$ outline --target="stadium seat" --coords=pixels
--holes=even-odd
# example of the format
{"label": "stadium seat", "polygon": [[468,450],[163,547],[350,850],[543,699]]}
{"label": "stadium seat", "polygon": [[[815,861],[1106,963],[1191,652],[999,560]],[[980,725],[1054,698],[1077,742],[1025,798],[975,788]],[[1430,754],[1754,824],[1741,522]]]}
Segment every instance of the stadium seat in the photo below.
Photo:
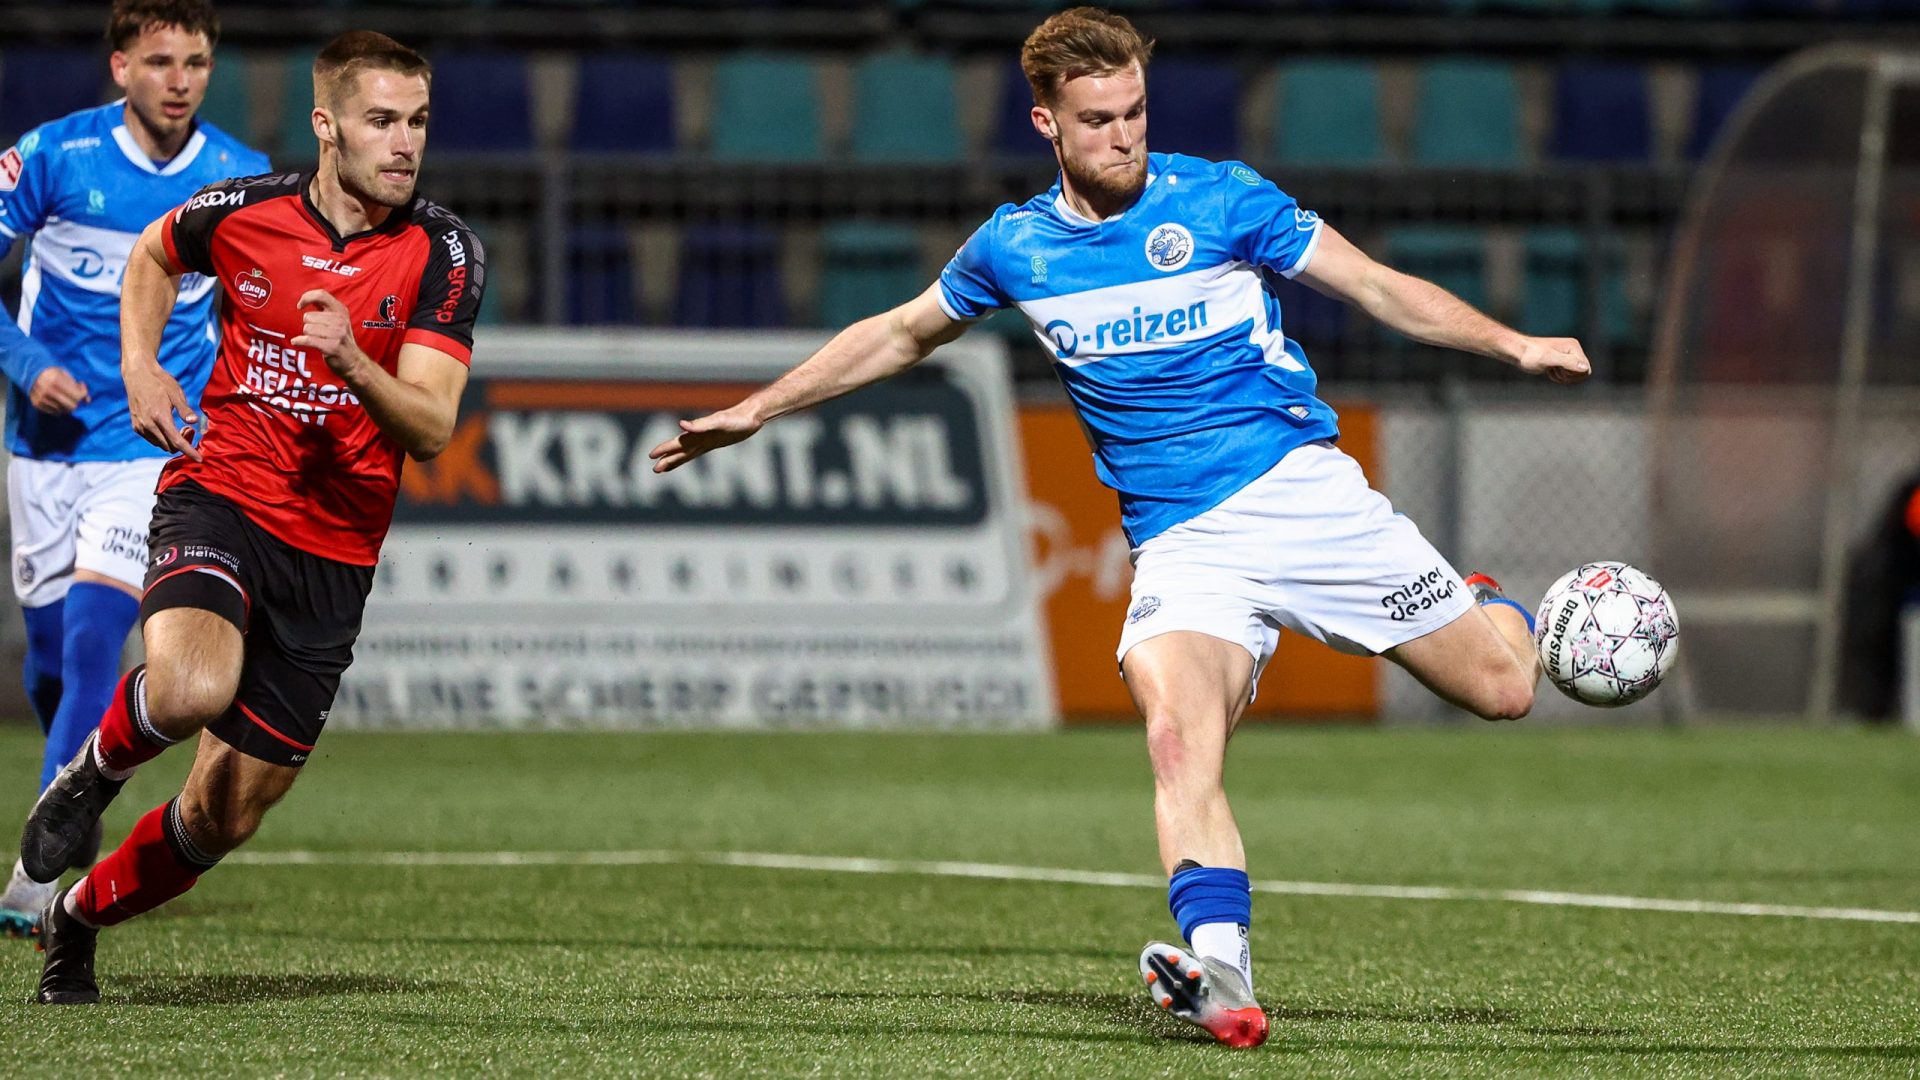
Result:
{"label": "stadium seat", "polygon": [[1488,307],[1485,237],[1481,229],[1467,226],[1406,226],[1390,230],[1386,237],[1386,260],[1394,268],[1436,283],[1483,311]]}
{"label": "stadium seat", "polygon": [[1273,111],[1272,150],[1277,160],[1300,165],[1364,165],[1381,163],[1385,158],[1377,74],[1370,63],[1336,60],[1307,60],[1284,65],[1276,82],[1277,101]]}
{"label": "stadium seat", "polygon": [[1050,144],[1033,129],[1030,117],[1033,100],[1032,90],[1017,60],[1009,63],[1004,70],[999,111],[991,146],[993,152],[1002,156],[1018,158],[1052,157]]}
{"label": "stadium seat", "polygon": [[229,47],[218,50],[214,72],[209,81],[207,94],[198,112],[198,116],[248,145],[255,145],[252,117],[253,86],[251,58],[245,51]]}
{"label": "stadium seat", "polygon": [[921,272],[921,255],[918,234],[912,227],[859,221],[835,224],[826,229],[822,237],[823,272],[819,302],[818,323],[830,327],[845,326],[911,299],[931,283]]}
{"label": "stadium seat", "polygon": [[947,163],[962,160],[967,149],[958,122],[954,69],[946,59],[898,52],[876,54],[863,59],[854,72],[854,116],[850,150],[853,158],[858,161]]}
{"label": "stadium seat", "polygon": [[1691,133],[1688,142],[1688,156],[1698,158],[1705,154],[1722,126],[1751,88],[1761,73],[1762,68],[1746,65],[1722,65],[1702,68],[1699,73]]}
{"label": "stadium seat", "polygon": [[1154,149],[1216,159],[1235,159],[1242,156],[1239,138],[1242,82],[1239,72],[1222,58],[1180,57],[1156,57],[1152,66],[1153,97],[1149,108]]}
{"label": "stadium seat", "polygon": [[309,54],[297,51],[284,57],[281,62],[281,91],[277,121],[269,152],[276,167],[314,163],[317,159],[317,140],[310,125],[313,102],[312,69],[313,57]]}
{"label": "stadium seat", "polygon": [[431,126],[432,142],[436,150],[461,152],[522,151],[534,149],[530,80],[524,54],[504,52],[447,52],[434,56],[434,89]]}
{"label": "stadium seat", "polygon": [[595,52],[583,54],[578,62],[570,145],[577,152],[672,153],[676,148],[676,103],[673,64],[663,57],[631,52]]}
{"label": "stadium seat", "polygon": [[632,241],[627,229],[617,226],[589,226],[574,229],[568,236],[567,263],[568,276],[567,321],[575,325],[620,325],[640,322],[636,295]]}
{"label": "stadium seat", "polygon": [[1412,157],[1418,164],[1442,166],[1508,166],[1521,164],[1519,96],[1512,68],[1505,64],[1462,60],[1443,60],[1428,64],[1420,71],[1418,100],[1412,140]]}
{"label": "stadium seat", "polygon": [[39,124],[111,100],[105,93],[108,76],[103,57],[92,48],[15,47],[7,49],[0,59],[0,137],[10,144],[18,135]]}
{"label": "stadium seat", "polygon": [[[1524,237],[1524,268],[1519,325],[1526,333],[1545,336],[1584,336],[1588,333],[1587,304],[1590,247],[1587,236],[1576,229],[1535,229]],[[1615,344],[1638,340],[1644,336],[1625,292],[1624,252],[1618,243],[1606,243],[1602,273],[1601,330]]]}
{"label": "stadium seat", "polygon": [[679,290],[675,306],[676,322],[684,326],[766,328],[786,326],[786,310],[780,274],[780,239],[778,233],[750,225],[734,224],[690,225],[683,233]]}
{"label": "stadium seat", "polygon": [[821,109],[815,64],[799,56],[742,52],[720,61],[714,69],[711,138],[711,155],[720,160],[786,162],[814,161],[822,158]]}
{"label": "stadium seat", "polygon": [[1560,160],[1598,162],[1645,162],[1651,157],[1652,144],[1649,87],[1646,71],[1638,65],[1575,62],[1561,65],[1555,78],[1555,114],[1550,146],[1551,156]]}
{"label": "stadium seat", "polygon": [[1348,333],[1349,308],[1345,303],[1328,297],[1297,281],[1274,276],[1268,280],[1280,304],[1282,316],[1282,330],[1287,337],[1299,343],[1310,351],[1316,347],[1336,342]]}

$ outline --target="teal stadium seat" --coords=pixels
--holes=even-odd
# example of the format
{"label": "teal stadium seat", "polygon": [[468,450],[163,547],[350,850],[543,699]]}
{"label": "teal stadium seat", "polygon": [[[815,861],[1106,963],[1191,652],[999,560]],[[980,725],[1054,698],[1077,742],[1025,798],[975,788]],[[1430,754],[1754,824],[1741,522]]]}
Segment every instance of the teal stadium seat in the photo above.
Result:
{"label": "teal stadium seat", "polygon": [[742,52],[720,61],[714,69],[710,152],[715,159],[731,161],[802,162],[822,159],[821,110],[816,66],[799,56]]}
{"label": "teal stadium seat", "polygon": [[1273,112],[1272,149],[1277,160],[1299,165],[1373,165],[1385,160],[1377,74],[1370,63],[1337,60],[1311,60],[1284,64],[1275,83],[1278,100]]}
{"label": "teal stadium seat", "polygon": [[234,47],[217,50],[215,66],[198,116],[248,145],[256,145],[256,138],[252,121],[252,65],[250,55]]}
{"label": "teal stadium seat", "polygon": [[1482,311],[1488,309],[1485,236],[1481,229],[1465,226],[1408,226],[1389,230],[1386,239],[1387,262],[1397,270],[1434,282]]}
{"label": "teal stadium seat", "polygon": [[822,237],[823,274],[819,302],[819,325],[843,327],[909,300],[930,285],[922,273],[918,233],[911,226],[855,221],[828,226]]}
{"label": "teal stadium seat", "polygon": [[[1519,328],[1527,333],[1545,336],[1583,336],[1587,333],[1586,302],[1590,245],[1587,236],[1576,229],[1535,229],[1524,238],[1524,269]],[[1617,344],[1643,340],[1644,328],[1634,313],[1626,292],[1624,251],[1619,243],[1605,243],[1606,258],[1602,272],[1601,329],[1607,339]]]}
{"label": "teal stadium seat", "polygon": [[1513,69],[1505,64],[1465,60],[1443,60],[1428,64],[1420,71],[1418,99],[1412,141],[1412,159],[1420,165],[1501,167],[1522,164],[1519,97]]}
{"label": "teal stadium seat", "polygon": [[854,72],[854,121],[851,136],[851,157],[862,162],[947,163],[962,160],[966,149],[958,121],[954,69],[945,59],[891,51],[866,57]]}
{"label": "teal stadium seat", "polygon": [[310,53],[297,51],[286,56],[281,63],[281,97],[272,145],[269,152],[276,167],[316,162],[318,155],[317,140],[312,130],[310,118],[313,106],[312,69],[313,57]]}

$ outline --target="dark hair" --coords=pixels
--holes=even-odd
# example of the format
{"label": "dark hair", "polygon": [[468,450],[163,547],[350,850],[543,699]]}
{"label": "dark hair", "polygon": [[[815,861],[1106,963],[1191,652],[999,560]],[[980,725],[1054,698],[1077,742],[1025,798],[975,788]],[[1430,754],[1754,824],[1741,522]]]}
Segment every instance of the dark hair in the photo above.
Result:
{"label": "dark hair", "polygon": [[1052,106],[1061,87],[1073,78],[1122,72],[1138,64],[1144,74],[1154,43],[1142,36],[1126,18],[1095,7],[1076,7],[1050,16],[1029,35],[1021,49],[1021,64],[1038,105]]}
{"label": "dark hair", "polygon": [[362,30],[343,33],[332,40],[320,52],[312,65],[316,103],[324,101],[331,104],[337,101],[339,94],[360,72],[368,70],[390,70],[405,76],[421,76],[431,81],[431,66],[418,52],[383,34]]}
{"label": "dark hair", "polygon": [[150,28],[174,26],[190,33],[197,32],[205,35],[210,46],[217,42],[220,32],[220,21],[209,0],[114,0],[106,29],[106,39],[113,51],[123,51]]}

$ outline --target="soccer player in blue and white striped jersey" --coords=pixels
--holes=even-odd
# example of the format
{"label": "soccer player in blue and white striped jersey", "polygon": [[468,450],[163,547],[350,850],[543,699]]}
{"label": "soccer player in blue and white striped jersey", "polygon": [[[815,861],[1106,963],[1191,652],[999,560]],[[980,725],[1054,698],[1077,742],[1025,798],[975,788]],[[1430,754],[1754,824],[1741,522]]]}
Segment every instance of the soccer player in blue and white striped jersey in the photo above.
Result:
{"label": "soccer player in blue and white striped jersey", "polygon": [[[0,258],[18,241],[27,241],[18,324],[0,318],[0,364],[8,383],[6,429],[13,582],[29,630],[24,686],[47,736],[41,787],[73,756],[105,711],[119,676],[119,656],[138,609],[156,481],[167,456],[133,431],[120,370],[119,291],[128,255],[144,228],[210,182],[267,171],[267,158],[195,116],[211,77],[219,21],[207,0],[117,0],[108,19],[109,70],[126,97],[36,126],[0,156]],[[184,280],[160,349],[162,362],[196,403],[214,359],[213,280]],[[26,935],[57,886],[31,882],[17,862],[0,901],[0,932]]]}
{"label": "soccer player in blue and white striped jersey", "polygon": [[1117,492],[1135,567],[1132,602],[1117,646],[1121,670],[1147,726],[1160,854],[1170,877],[1169,906],[1188,945],[1148,944],[1139,966],[1155,1002],[1233,1046],[1258,1046],[1269,1028],[1252,992],[1250,887],[1243,846],[1221,782],[1226,744],[1284,627],[1347,651],[1385,656],[1410,670],[1438,695],[1487,719],[1515,719],[1530,711],[1538,673],[1528,613],[1482,574],[1463,579],[1337,447],[1338,424],[1260,271],[1296,278],[1416,340],[1494,358],[1562,383],[1585,379],[1590,365],[1575,340],[1528,337],[1489,318],[1440,288],[1377,263],[1246,164],[1146,152],[1148,44],[1125,19],[1091,7],[1052,15],[1026,40],[1021,59],[1034,94],[1032,125],[1055,149],[1061,176],[1052,189],[1021,205],[1002,206],[961,248],[932,288],[896,309],[852,325],[794,370],[731,408],[683,424],[682,434],[651,451],[660,472],[752,435],[769,421],[903,371],[995,309],[1018,308],[1050,355],[1091,443],[1097,476]]}

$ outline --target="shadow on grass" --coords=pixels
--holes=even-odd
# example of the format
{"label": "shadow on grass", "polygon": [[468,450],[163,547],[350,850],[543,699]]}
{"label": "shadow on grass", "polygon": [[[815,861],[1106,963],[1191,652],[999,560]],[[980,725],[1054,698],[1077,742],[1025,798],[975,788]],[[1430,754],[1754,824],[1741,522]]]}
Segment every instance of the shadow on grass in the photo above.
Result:
{"label": "shadow on grass", "polygon": [[457,984],[372,975],[340,973],[319,973],[298,975],[226,974],[176,975],[138,974],[112,978],[105,987],[104,999],[113,1004],[177,1006],[232,1005],[265,1002],[290,1001],[340,995],[409,994],[439,992],[457,988]]}
{"label": "shadow on grass", "polygon": [[1920,1059],[1920,1044],[1906,1043],[1874,1044],[1775,1045],[1760,1043],[1713,1044],[1676,1042],[1654,1043],[1603,1043],[1538,1046],[1509,1046],[1463,1043],[1290,1039],[1278,1036],[1267,1046],[1280,1053],[1314,1053],[1332,1050],[1370,1053],[1387,1052],[1418,1054],[1541,1054],[1570,1057],[1586,1055],[1615,1056],[1702,1056],[1780,1057],[1801,1059],[1854,1058],[1901,1060]]}
{"label": "shadow on grass", "polygon": [[802,954],[968,958],[1001,956],[1075,958],[1110,960],[1117,955],[1113,949],[978,945],[892,945],[855,941],[839,944],[792,942],[759,943],[732,941],[645,940],[634,938],[564,936],[411,934],[402,936],[351,935],[264,928],[259,935],[388,944],[411,948],[425,946],[552,949],[613,949],[691,952]]}

